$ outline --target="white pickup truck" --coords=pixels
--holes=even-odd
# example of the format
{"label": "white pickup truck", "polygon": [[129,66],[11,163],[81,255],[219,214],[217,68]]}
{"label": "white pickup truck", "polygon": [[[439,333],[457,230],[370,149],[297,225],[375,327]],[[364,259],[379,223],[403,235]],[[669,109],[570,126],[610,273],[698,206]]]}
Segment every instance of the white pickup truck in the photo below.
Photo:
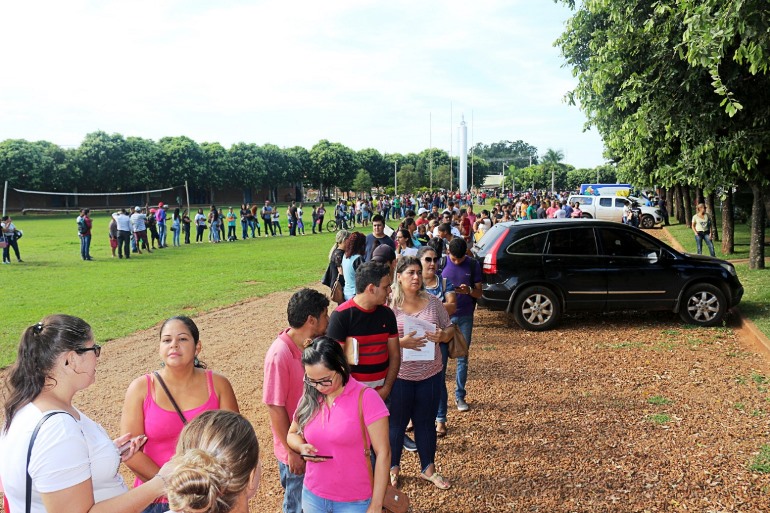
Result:
{"label": "white pickup truck", "polygon": [[635,197],[576,195],[572,195],[567,199],[570,204],[578,202],[583,218],[593,218],[618,222],[622,222],[623,212],[627,200],[634,201],[638,203],[642,213],[640,223],[641,228],[649,229],[664,222],[660,210],[657,206],[645,206],[645,201]]}

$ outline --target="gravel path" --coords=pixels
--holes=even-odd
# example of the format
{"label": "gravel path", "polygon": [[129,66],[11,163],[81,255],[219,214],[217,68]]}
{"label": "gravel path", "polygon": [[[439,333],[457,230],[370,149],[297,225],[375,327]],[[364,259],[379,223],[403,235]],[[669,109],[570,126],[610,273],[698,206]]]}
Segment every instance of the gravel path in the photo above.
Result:
{"label": "gravel path", "polygon": [[[418,479],[417,455],[405,453],[402,460],[402,486],[412,499],[414,512],[497,512],[768,511],[770,477],[748,471],[748,463],[768,438],[770,370],[765,359],[739,340],[730,328],[696,329],[682,326],[673,313],[568,316],[557,330],[545,333],[523,332],[502,314],[480,310],[473,341],[469,381],[470,412],[461,414],[450,408],[449,435],[438,442],[437,467],[455,486],[443,492]],[[285,327],[286,307],[291,292],[280,292],[196,317],[203,345],[202,360],[231,379],[243,414],[253,422],[262,446],[263,476],[260,492],[251,505],[251,512],[280,512],[281,491],[272,450],[267,412],[261,402],[263,356],[277,333]],[[102,353],[96,384],[76,397],[78,406],[116,435],[125,388],[134,377],[157,368],[158,327],[110,342]]]}

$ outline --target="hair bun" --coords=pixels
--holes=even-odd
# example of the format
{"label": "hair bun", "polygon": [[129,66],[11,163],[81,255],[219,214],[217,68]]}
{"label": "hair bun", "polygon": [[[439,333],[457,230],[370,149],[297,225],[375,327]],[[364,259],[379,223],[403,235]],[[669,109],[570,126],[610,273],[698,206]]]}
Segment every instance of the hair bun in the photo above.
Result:
{"label": "hair bun", "polygon": [[229,472],[210,454],[200,449],[191,449],[179,456],[175,457],[176,467],[168,480],[167,493],[171,509],[178,512],[193,513],[214,513],[223,512],[229,509],[226,504],[218,504],[223,492],[227,487],[227,483],[230,478]]}

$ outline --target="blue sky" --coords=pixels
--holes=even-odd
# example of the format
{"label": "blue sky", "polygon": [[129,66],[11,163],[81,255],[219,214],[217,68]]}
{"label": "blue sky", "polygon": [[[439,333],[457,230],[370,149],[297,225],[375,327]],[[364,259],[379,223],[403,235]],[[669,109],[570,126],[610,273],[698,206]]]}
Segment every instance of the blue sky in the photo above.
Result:
{"label": "blue sky", "polygon": [[577,107],[564,104],[563,97],[576,83],[553,45],[571,11],[548,0],[409,1],[335,0],[331,1],[145,0],[32,0],[24,2],[4,2],[0,10],[0,44],[5,50],[0,75],[0,138],[44,139],[64,146],[77,146],[87,133],[98,130],[154,139],[183,134],[199,142],[218,141],[227,147],[240,141],[311,148],[320,138],[342,143],[357,151],[370,146],[384,152],[415,153],[432,145],[457,154],[457,126],[463,113],[469,128],[469,141],[486,143],[520,139],[537,147],[541,156],[549,147],[565,152],[565,162],[582,168],[603,164],[601,139],[595,130],[583,132],[584,116]]}

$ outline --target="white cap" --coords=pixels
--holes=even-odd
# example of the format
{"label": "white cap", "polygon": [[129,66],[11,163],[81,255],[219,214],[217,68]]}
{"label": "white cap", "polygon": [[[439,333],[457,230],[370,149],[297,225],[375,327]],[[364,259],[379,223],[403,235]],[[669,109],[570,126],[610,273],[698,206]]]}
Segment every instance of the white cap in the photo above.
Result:
{"label": "white cap", "polygon": [[141,207],[137,206],[133,209],[137,212],[140,212],[141,211]]}
{"label": "white cap", "polygon": [[418,215],[422,215],[424,213],[429,213],[429,212],[426,208],[420,207],[422,208],[419,208],[417,213]]}

